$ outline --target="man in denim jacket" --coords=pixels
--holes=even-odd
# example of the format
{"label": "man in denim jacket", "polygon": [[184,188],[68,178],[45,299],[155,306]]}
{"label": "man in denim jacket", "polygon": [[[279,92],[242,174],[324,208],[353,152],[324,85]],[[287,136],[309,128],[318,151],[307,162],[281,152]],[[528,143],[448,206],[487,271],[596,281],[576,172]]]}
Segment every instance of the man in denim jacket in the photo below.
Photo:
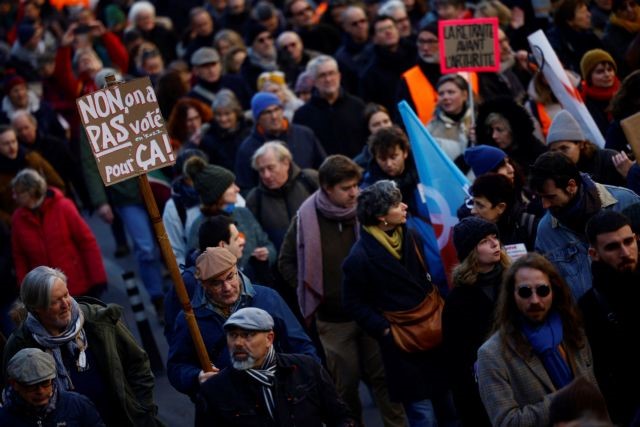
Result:
{"label": "man in denim jacket", "polygon": [[570,286],[576,300],[591,288],[592,282],[587,240],[584,232],[586,223],[590,218],[602,209],[608,209],[623,213],[640,208],[640,197],[632,191],[624,188],[599,184],[591,180],[589,176],[581,173],[568,157],[558,152],[549,152],[540,156],[533,165],[531,172],[531,188],[539,194],[543,205],[548,211],[539,223],[535,249],[554,263]]}

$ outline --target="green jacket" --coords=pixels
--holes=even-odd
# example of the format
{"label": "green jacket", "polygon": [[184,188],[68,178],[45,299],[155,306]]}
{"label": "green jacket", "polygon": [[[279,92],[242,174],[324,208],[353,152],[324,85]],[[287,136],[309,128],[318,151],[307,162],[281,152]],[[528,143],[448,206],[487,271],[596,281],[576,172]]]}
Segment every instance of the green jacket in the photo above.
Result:
{"label": "green jacket", "polygon": [[[156,418],[157,408],[153,400],[154,379],[147,354],[138,344],[121,319],[122,315],[122,307],[113,304],[105,305],[96,299],[85,297],[76,298],[85,317],[84,329],[87,336],[87,340],[92,349],[99,368],[109,390],[114,394],[113,401],[118,403],[118,407],[113,407],[113,413],[120,418],[113,424],[119,426],[156,426],[163,425]],[[13,333],[6,344],[3,360],[3,372],[12,356],[23,348],[34,347],[41,348],[22,324]]]}

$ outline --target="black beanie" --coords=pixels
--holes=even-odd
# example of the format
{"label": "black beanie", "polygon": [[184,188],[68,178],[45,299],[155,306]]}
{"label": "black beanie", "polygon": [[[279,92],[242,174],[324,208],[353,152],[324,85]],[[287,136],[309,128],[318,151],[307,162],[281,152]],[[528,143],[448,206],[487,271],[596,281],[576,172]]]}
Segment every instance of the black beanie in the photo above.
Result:
{"label": "black beanie", "polygon": [[205,159],[195,156],[187,160],[184,167],[186,175],[193,181],[194,187],[198,193],[203,204],[208,205],[212,205],[218,202],[224,193],[235,181],[235,175],[228,170],[222,167],[208,164]]}
{"label": "black beanie", "polygon": [[478,217],[471,216],[463,219],[453,227],[453,239],[459,261],[462,263],[478,244],[483,239],[487,236],[492,234],[499,235],[497,226],[495,224]]}

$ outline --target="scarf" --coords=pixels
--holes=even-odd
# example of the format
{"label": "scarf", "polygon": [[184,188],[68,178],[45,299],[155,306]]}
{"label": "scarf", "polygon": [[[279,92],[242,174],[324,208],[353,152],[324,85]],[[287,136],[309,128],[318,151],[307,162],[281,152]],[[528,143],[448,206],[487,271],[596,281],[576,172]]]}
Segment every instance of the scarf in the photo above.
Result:
{"label": "scarf", "polygon": [[622,28],[631,33],[636,33],[640,32],[640,6],[635,5],[634,8],[636,10],[636,14],[637,18],[636,21],[629,21],[619,17],[613,12],[610,16],[610,20],[611,24]]}
{"label": "scarf", "polygon": [[563,326],[560,316],[557,312],[553,311],[549,315],[546,321],[541,325],[533,325],[528,322],[524,321],[522,325],[522,331],[525,336],[532,347],[534,352],[541,360],[554,385],[559,389],[570,383],[574,377],[570,367],[559,351],[559,347],[563,339]]}
{"label": "scarf", "polygon": [[596,213],[600,210],[602,204],[596,187],[593,181],[585,174],[581,173],[582,183],[575,198],[575,202],[558,212],[553,214],[559,221],[579,235],[583,235],[587,221]]}
{"label": "scarf", "polygon": [[[318,218],[318,210],[324,217],[337,222],[351,220],[356,217],[356,206],[345,208],[334,205],[324,191],[320,189],[311,195],[299,208],[297,220],[297,262],[298,266],[297,281],[297,293],[299,305],[305,321],[309,322],[323,299],[323,274],[320,229]],[[357,221],[354,225],[357,238],[359,228]]]}
{"label": "scarf", "polygon": [[61,346],[65,345],[70,354],[76,359],[77,369],[82,370],[87,368],[85,351],[88,346],[86,335],[83,329],[84,321],[84,316],[75,299],[71,299],[71,320],[63,333],[57,336],[53,336],[47,331],[36,317],[30,313],[25,321],[25,325],[27,329],[32,335],[35,341],[53,355],[56,364],[57,376],[55,381],[62,390],[73,390],[73,385],[62,358]]}
{"label": "scarf", "polygon": [[266,57],[258,55],[252,48],[248,48],[248,57],[249,63],[259,68],[263,71],[274,71],[278,70],[277,56],[271,57]]}
{"label": "scarf", "polygon": [[614,94],[619,90],[620,84],[618,77],[615,77],[614,83],[611,87],[607,88],[596,87],[588,84],[586,81],[581,90],[581,94],[584,99],[590,98],[599,101],[610,101]]}
{"label": "scarf", "polygon": [[261,386],[262,393],[265,404],[271,418],[275,421],[275,403],[273,395],[273,390],[275,383],[276,363],[275,352],[273,344],[269,349],[261,368],[259,369],[252,368],[245,371],[249,377],[258,382]]}
{"label": "scarf", "polygon": [[388,234],[378,227],[376,226],[363,226],[363,229],[373,236],[395,259],[400,260],[402,255],[402,250],[403,232],[402,227],[396,227],[391,235]]}

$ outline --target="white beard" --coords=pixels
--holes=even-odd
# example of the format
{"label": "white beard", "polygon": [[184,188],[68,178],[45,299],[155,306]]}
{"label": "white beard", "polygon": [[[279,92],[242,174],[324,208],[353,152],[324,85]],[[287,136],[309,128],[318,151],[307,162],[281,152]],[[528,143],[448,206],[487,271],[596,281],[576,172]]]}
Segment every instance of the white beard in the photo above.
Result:
{"label": "white beard", "polygon": [[248,355],[247,359],[243,361],[238,360],[234,359],[232,354],[231,358],[232,360],[232,365],[234,369],[239,370],[247,370],[253,368],[254,365],[256,361],[256,359],[250,355]]}
{"label": "white beard", "polygon": [[432,64],[436,64],[440,63],[440,58],[438,54],[435,54],[437,55],[426,57],[428,56],[424,56],[419,53],[418,56],[419,54],[420,59],[426,63]]}

